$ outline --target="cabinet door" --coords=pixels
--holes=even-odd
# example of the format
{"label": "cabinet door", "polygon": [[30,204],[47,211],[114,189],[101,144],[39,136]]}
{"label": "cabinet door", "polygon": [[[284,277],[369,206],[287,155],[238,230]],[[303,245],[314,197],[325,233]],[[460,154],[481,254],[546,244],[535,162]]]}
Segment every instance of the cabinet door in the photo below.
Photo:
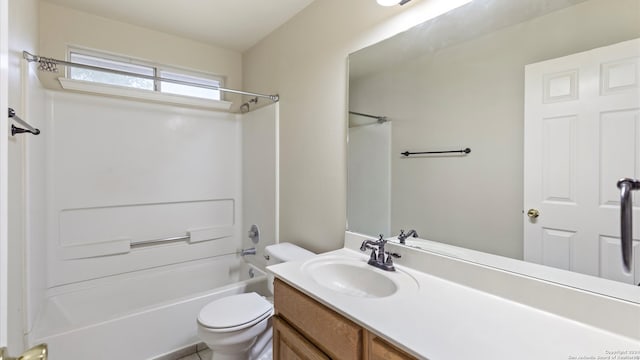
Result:
{"label": "cabinet door", "polygon": [[330,360],[327,356],[283,320],[276,316],[273,316],[273,360]]}
{"label": "cabinet door", "polygon": [[378,337],[370,333],[369,332],[368,351],[368,360],[412,360],[416,359],[416,358],[406,353],[385,341]]}
{"label": "cabinet door", "polygon": [[362,327],[323,305],[297,290],[281,281],[276,279],[274,283],[274,301],[276,314],[285,320],[330,357],[335,360],[354,360],[363,358],[363,331]]}

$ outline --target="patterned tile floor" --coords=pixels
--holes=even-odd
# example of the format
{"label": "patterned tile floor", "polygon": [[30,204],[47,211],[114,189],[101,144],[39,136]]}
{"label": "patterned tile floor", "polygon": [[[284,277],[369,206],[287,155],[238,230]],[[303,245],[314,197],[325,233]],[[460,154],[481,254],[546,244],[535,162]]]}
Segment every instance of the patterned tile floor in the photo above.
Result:
{"label": "patterned tile floor", "polygon": [[187,356],[179,359],[177,360],[211,360],[212,358],[212,353],[210,349],[206,348],[206,349],[201,350],[196,353]]}
{"label": "patterned tile floor", "polygon": [[[210,349],[206,348],[202,349],[196,353],[187,356],[182,358],[176,359],[179,360],[212,360],[212,353]],[[269,350],[263,353],[258,360],[272,360],[272,352],[273,351]]]}

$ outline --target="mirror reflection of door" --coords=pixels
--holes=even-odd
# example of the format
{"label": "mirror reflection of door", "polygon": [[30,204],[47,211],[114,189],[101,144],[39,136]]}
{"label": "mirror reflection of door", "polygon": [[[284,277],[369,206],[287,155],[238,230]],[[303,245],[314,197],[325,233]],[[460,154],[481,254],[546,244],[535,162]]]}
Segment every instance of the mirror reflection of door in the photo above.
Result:
{"label": "mirror reflection of door", "polygon": [[[639,91],[640,65],[640,38],[555,59],[528,65],[525,72],[524,241],[524,260],[634,284],[640,282],[640,242],[637,241],[640,227],[636,225],[634,229],[634,270],[628,275],[621,268],[619,191],[616,186],[617,180],[624,177],[640,177],[640,95]],[[528,208],[537,210],[540,215],[526,213]],[[634,216],[637,220],[640,212],[635,206]]]}

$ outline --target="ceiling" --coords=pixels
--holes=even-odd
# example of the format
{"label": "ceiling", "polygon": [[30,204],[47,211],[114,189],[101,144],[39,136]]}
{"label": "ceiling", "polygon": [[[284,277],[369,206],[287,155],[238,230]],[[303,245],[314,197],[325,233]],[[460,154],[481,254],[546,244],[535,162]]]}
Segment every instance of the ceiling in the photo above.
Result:
{"label": "ceiling", "polygon": [[350,65],[349,74],[351,80],[379,72],[392,67],[402,66],[406,62],[419,57],[437,53],[440,50],[488,34],[497,30],[528,21],[532,19],[585,1],[585,0],[475,0],[467,4],[374,45],[351,54],[349,60]]}
{"label": "ceiling", "polygon": [[171,1],[143,0],[42,0],[52,3],[104,17],[187,38],[241,52],[248,49],[314,1],[312,0],[176,0]]}

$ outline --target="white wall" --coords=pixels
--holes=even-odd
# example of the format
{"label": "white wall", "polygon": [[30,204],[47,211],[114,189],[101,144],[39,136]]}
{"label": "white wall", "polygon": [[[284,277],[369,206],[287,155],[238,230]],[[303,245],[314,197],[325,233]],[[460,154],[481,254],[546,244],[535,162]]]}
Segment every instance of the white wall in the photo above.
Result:
{"label": "white wall", "polygon": [[[187,69],[225,76],[225,86],[231,88],[240,88],[242,83],[242,61],[241,54],[237,52],[164,33],[104,18],[42,1],[40,5],[40,55],[60,59],[67,59],[67,47],[71,45],[105,52]],[[47,88],[59,88],[59,84],[55,79],[62,75],[41,73],[40,77]],[[228,101],[234,101],[238,96],[226,95]],[[188,19],[176,19],[176,21],[188,21]]]}
{"label": "white wall", "polygon": [[425,0],[391,8],[383,7],[370,0],[324,0],[314,2],[243,55],[244,88],[266,93],[278,92],[281,96],[280,105],[280,241],[289,241],[318,252],[331,250],[342,246],[346,221],[346,142],[347,58],[349,53],[408,28],[444,11],[443,6],[452,6],[463,1]]}
{"label": "white wall", "polygon": [[[392,174],[392,232],[414,227],[423,238],[519,259],[523,258],[523,161],[524,65],[566,55],[640,36],[640,10],[640,0],[622,0],[612,3],[606,0],[593,0],[438,51],[354,81],[350,85],[351,101],[368,111],[388,116],[393,119]],[[455,146],[472,148],[472,153],[464,157],[436,157],[407,159],[399,155],[402,151],[421,151],[449,149]]]}

